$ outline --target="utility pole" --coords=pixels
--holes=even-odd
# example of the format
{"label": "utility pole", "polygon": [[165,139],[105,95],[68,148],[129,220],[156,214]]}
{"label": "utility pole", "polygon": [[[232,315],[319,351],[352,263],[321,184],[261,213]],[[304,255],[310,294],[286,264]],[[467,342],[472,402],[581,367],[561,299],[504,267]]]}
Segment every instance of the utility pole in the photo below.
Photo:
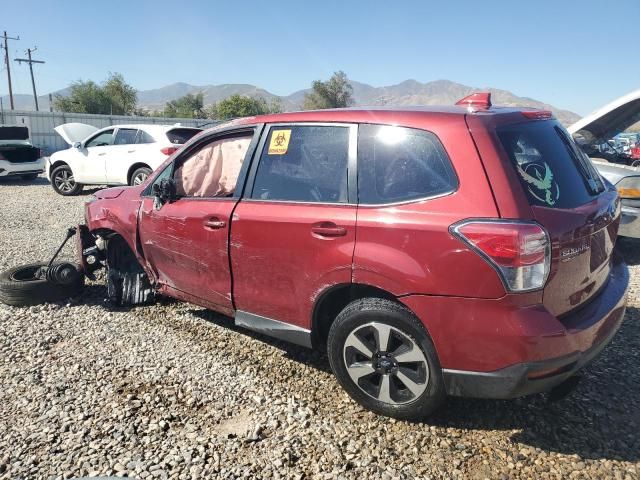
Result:
{"label": "utility pole", "polygon": [[9,91],[10,103],[10,109],[14,111],[14,102],[13,95],[11,78],[10,69],[9,55],[8,46],[8,40],[19,40],[19,36],[17,37],[8,37],[6,31],[4,31],[4,35],[0,37],[4,39],[5,61],[7,69],[8,87]]}
{"label": "utility pole", "polygon": [[35,63],[42,64],[46,63],[44,61],[32,60],[31,53],[37,51],[37,46],[32,49],[27,49],[28,59],[16,59],[14,60],[20,63],[24,62],[29,64],[30,71],[33,91],[34,98],[35,104],[35,110],[39,112],[38,99],[35,84],[33,69],[33,64]]}

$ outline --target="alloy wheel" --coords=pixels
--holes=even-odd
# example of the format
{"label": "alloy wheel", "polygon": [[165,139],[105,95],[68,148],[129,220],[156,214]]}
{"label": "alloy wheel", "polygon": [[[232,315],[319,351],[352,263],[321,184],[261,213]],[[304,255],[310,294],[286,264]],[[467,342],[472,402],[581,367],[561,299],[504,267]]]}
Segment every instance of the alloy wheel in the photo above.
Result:
{"label": "alloy wheel", "polygon": [[132,183],[133,187],[141,184],[148,178],[148,174],[144,172],[140,172],[134,176]]}
{"label": "alloy wheel", "polygon": [[75,181],[72,172],[69,170],[65,169],[58,171],[53,180],[55,185],[58,190],[62,192],[67,193],[71,192],[75,187]]}
{"label": "alloy wheel", "polygon": [[426,356],[413,338],[400,330],[385,323],[373,322],[355,328],[347,337],[343,349],[343,356],[347,372],[353,381],[364,393],[381,402],[393,405],[399,405],[414,401],[425,392],[429,381],[429,369]]}

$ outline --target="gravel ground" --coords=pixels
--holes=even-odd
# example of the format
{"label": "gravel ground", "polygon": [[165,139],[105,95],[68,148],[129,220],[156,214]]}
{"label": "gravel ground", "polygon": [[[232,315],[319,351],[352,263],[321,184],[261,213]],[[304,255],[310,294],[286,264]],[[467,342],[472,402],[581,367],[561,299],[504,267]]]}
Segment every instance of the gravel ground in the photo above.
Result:
{"label": "gravel ground", "polygon": [[[585,374],[584,380],[569,398],[550,404],[544,394],[514,401],[451,400],[430,422],[413,424],[380,417],[359,408],[338,386],[323,355],[236,329],[230,320],[190,304],[170,302],[128,310],[110,310],[103,304],[104,288],[100,283],[89,284],[82,296],[65,303],[26,308],[0,307],[0,478],[65,478],[106,475],[146,478],[385,478],[600,478],[633,479],[640,475],[640,355],[638,350],[640,266],[633,266],[630,305],[622,330]],[[0,183],[3,203],[0,214],[0,269],[47,257],[54,251],[68,226],[81,221],[84,197],[66,198],[56,195],[42,178],[33,184]],[[640,242],[624,242],[624,252],[631,263],[640,264]]]}

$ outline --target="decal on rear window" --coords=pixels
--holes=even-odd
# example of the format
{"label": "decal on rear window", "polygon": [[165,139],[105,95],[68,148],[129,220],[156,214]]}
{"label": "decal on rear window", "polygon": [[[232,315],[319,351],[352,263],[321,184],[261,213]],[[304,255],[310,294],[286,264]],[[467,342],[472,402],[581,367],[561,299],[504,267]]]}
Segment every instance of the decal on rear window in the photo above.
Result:
{"label": "decal on rear window", "polygon": [[272,132],[268,151],[268,155],[283,155],[287,153],[290,138],[291,134],[291,129],[285,130],[275,130]]}
{"label": "decal on rear window", "polygon": [[517,170],[522,179],[526,182],[529,193],[538,200],[552,207],[560,197],[560,187],[554,179],[553,172],[547,163],[543,161],[543,165],[535,163],[525,164],[524,169],[521,165],[517,165]]}

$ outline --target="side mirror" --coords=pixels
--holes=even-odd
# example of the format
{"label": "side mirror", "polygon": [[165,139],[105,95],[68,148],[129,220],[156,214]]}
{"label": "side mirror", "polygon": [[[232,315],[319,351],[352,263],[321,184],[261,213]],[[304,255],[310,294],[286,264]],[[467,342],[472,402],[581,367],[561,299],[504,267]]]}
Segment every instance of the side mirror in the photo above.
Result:
{"label": "side mirror", "polygon": [[152,193],[154,197],[154,208],[158,209],[166,203],[170,202],[176,198],[176,187],[174,179],[164,179],[157,183],[152,184]]}
{"label": "side mirror", "polygon": [[74,142],[72,146],[74,147],[72,148],[80,149],[82,146],[81,142]]}

